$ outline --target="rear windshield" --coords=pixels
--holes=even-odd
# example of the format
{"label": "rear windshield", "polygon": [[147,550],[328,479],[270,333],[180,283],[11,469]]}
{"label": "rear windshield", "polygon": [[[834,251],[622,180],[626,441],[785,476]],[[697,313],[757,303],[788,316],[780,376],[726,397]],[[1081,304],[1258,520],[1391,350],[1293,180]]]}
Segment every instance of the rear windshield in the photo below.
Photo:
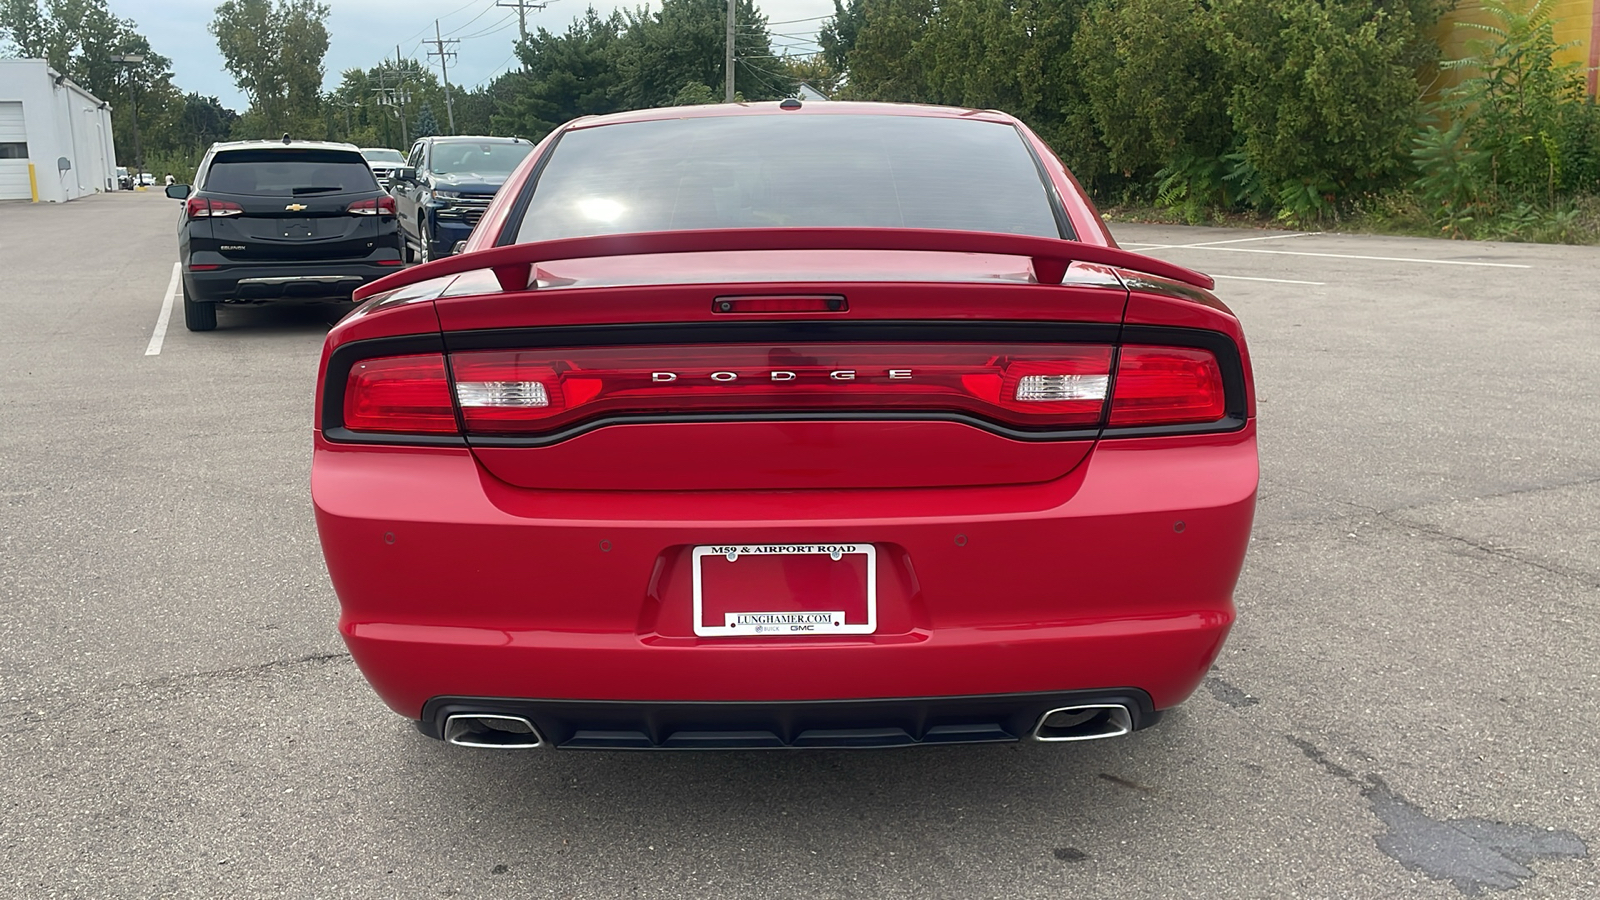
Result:
{"label": "rear windshield", "polygon": [[435,174],[460,175],[508,176],[532,150],[532,145],[524,143],[486,143],[440,142],[433,145],[430,168]]}
{"label": "rear windshield", "polygon": [[562,136],[538,182],[517,237],[522,242],[611,233],[746,227],[874,227],[948,229],[1061,237],[1038,166],[1015,127],[1006,124],[934,117],[812,114],[709,117],[616,124],[574,130]]}
{"label": "rear windshield", "polygon": [[202,187],[208,192],[268,196],[289,196],[376,191],[377,185],[372,172],[362,157],[353,151],[303,150],[297,149],[263,150],[230,151],[218,154],[213,160]]}

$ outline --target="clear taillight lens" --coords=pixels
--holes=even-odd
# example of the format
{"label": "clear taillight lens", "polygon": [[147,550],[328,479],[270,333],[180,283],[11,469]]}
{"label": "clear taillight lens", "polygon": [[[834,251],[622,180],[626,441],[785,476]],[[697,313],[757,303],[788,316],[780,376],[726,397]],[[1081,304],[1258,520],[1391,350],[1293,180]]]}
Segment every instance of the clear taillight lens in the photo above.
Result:
{"label": "clear taillight lens", "polygon": [[347,208],[348,213],[358,215],[395,215],[396,208],[394,197],[386,195],[381,197],[358,201],[350,204]]}
{"label": "clear taillight lens", "polygon": [[186,216],[191,219],[202,218],[215,218],[242,215],[244,211],[239,204],[227,201],[191,196],[186,202]]}
{"label": "clear taillight lens", "polygon": [[962,412],[1024,428],[1057,429],[1095,426],[1101,421],[1111,364],[1109,345],[800,344],[601,348],[474,352],[451,355],[457,394],[468,430],[477,433],[524,433],[557,430],[581,420],[611,415],[734,413],[745,410],[762,415],[822,412]]}
{"label": "clear taillight lens", "polygon": [[440,353],[363,360],[353,366],[347,379],[344,400],[344,425],[350,430],[360,432],[455,434],[458,428],[452,405],[444,358]]}
{"label": "clear taillight lens", "polygon": [[1226,393],[1219,364],[1215,356],[1204,349],[1130,345],[1121,349],[1109,423],[1113,427],[1213,422],[1226,415]]}

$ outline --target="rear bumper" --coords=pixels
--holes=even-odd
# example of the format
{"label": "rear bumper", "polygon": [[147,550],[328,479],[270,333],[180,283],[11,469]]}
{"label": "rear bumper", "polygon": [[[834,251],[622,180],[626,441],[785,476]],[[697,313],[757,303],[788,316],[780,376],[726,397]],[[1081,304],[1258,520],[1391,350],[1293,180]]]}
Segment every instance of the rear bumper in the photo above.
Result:
{"label": "rear bumper", "polygon": [[518,700],[494,698],[438,697],[425,704],[417,727],[430,737],[441,739],[449,717],[478,714],[519,716],[534,724],[542,745],[563,749],[701,749],[882,748],[938,744],[1011,742],[1028,739],[1043,716],[1051,710],[1093,704],[1116,704],[1130,710],[1133,731],[1149,727],[1161,718],[1147,694],[1139,690],[1065,692],[957,697],[767,703],[645,703],[606,701]]}
{"label": "rear bumper", "polygon": [[226,265],[218,269],[197,271],[186,268],[183,275],[191,299],[204,302],[227,302],[295,299],[316,300],[349,300],[354,291],[363,285],[400,270],[400,265],[381,265],[369,262],[313,263],[295,262]]}
{"label": "rear bumper", "polygon": [[[661,493],[542,491],[513,488],[485,473],[467,450],[333,445],[318,438],[311,477],[319,531],[342,612],[339,627],[356,661],[386,704],[415,719],[437,698],[532,698],[633,703],[784,703],[1134,690],[1148,696],[1152,711],[1176,705],[1193,691],[1219,651],[1234,618],[1232,594],[1248,540],[1258,479],[1254,423],[1236,434],[1101,442],[1088,461],[1057,482],[1006,487],[837,491]],[[871,542],[879,548],[879,630],[873,635],[802,638],[697,638],[692,632],[690,559],[694,545],[733,542]]]}

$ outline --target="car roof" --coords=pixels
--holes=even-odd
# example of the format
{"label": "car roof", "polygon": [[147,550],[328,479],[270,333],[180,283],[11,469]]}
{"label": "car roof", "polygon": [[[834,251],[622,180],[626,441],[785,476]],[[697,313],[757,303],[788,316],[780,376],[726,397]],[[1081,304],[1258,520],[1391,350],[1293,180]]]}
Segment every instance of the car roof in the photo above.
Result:
{"label": "car roof", "polygon": [[420,140],[438,143],[462,142],[469,143],[532,143],[526,139],[506,136],[436,135],[420,139]]}
{"label": "car roof", "polygon": [[352,144],[343,142],[292,140],[287,143],[280,139],[276,140],[255,140],[219,142],[212,145],[212,151],[217,152],[245,149],[257,150],[275,148],[292,149],[311,149],[342,150],[359,152],[359,148]]}
{"label": "car roof", "polygon": [[780,104],[795,102],[790,100],[749,103],[726,103],[646,109],[576,119],[567,126],[572,129],[588,128],[614,124],[693,118],[763,115],[862,115],[965,119],[1015,125],[1019,120],[1001,111],[917,104],[837,101],[817,101],[801,102],[798,108],[785,108]]}

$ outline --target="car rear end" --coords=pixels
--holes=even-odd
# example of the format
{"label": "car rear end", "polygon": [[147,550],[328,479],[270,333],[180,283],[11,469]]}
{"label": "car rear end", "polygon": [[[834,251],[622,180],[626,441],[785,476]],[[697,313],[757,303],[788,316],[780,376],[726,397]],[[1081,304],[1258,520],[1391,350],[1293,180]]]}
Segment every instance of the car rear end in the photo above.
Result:
{"label": "car rear end", "polygon": [[[1196,688],[1234,621],[1232,593],[1248,539],[1257,479],[1250,369],[1240,326],[1195,273],[1088,241],[1062,240],[1051,170],[1028,150],[1029,135],[1004,116],[925,129],[903,113],[799,125],[697,126],[659,134],[559,135],[536,192],[521,179],[489,217],[500,245],[422,267],[387,285],[328,336],[321,377],[312,494],[347,645],[383,700],[432,735],[466,745],[592,748],[845,747],[1104,737],[1147,726]],[[770,147],[776,171],[799,176],[824,148],[860,130],[886,155],[834,162],[833,200],[762,199],[759,177],[718,208],[714,181],[729,157],[707,158],[705,146]],[[657,185],[601,185],[600,168],[578,163],[619,153],[613,138],[652,147],[667,172]],[[693,226],[804,208],[831,202],[859,225],[817,208],[811,221],[697,230]],[[946,188],[942,200],[916,194],[929,177]]]}
{"label": "car rear end", "polygon": [[279,145],[263,142],[216,149],[202,167],[200,184],[186,200],[182,248],[185,285],[192,300],[203,302],[243,302],[289,300],[348,300],[356,289],[403,266],[393,198],[380,188],[366,162],[354,148],[335,145]]}

